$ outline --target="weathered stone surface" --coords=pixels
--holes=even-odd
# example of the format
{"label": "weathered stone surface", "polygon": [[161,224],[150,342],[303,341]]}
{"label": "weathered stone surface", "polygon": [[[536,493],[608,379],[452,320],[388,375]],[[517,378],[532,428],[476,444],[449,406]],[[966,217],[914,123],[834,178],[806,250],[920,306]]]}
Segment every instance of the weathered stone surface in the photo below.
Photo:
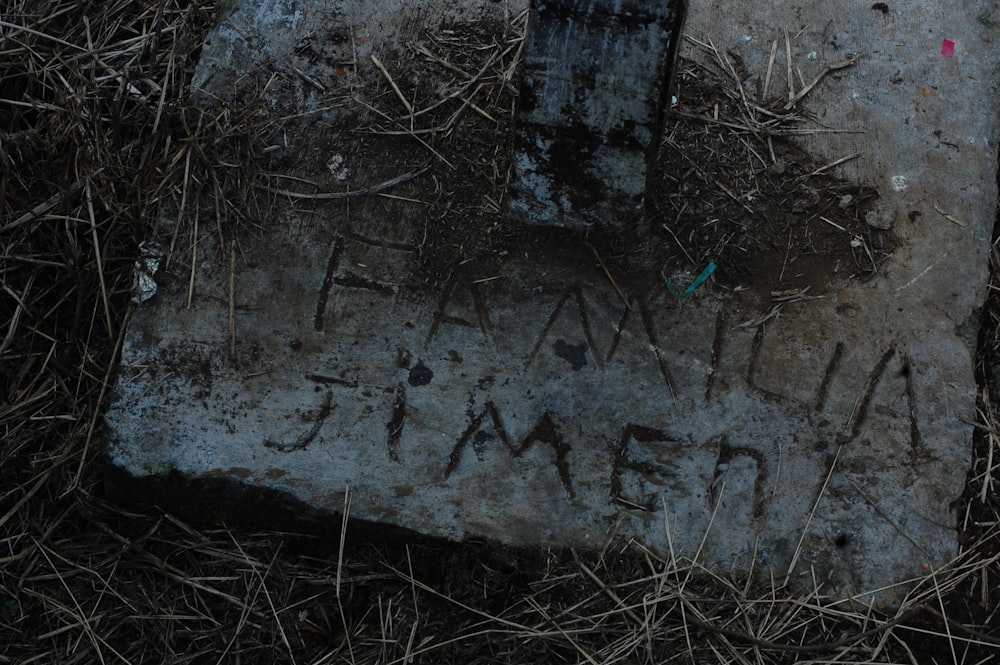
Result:
{"label": "weathered stone surface", "polygon": [[686,3],[673,0],[622,2],[595,2],[591,0],[536,0],[531,6],[526,37],[511,204],[511,212],[527,224],[547,224],[585,229],[596,227],[620,229],[635,225],[640,217],[649,164],[654,160]]}
{"label": "weathered stone surface", "polygon": [[[796,63],[807,80],[849,53],[866,53],[850,73],[817,86],[809,106],[829,125],[866,133],[817,134],[812,147],[833,159],[860,151],[862,157],[843,165],[856,180],[879,187],[903,244],[870,282],[844,280],[817,286],[826,298],[784,305],[775,318],[746,296],[705,285],[688,299],[674,299],[658,279],[630,287],[628,306],[580,238],[578,253],[512,253],[501,267],[473,264],[438,290],[418,286],[411,278],[426,231],[411,203],[399,198],[319,214],[286,207],[268,236],[243,238],[235,284],[236,357],[229,358],[228,249],[201,238],[194,305],[186,309],[187,266],[160,275],[160,294],[137,308],[124,346],[116,402],[107,416],[112,463],[139,477],[172,470],[193,478],[221,478],[285,492],[322,510],[338,512],[350,487],[354,516],[451,538],[485,536],[506,542],[601,546],[612,535],[699,560],[718,571],[753,569],[765,579],[792,571],[797,579],[838,597],[880,589],[879,602],[893,602],[892,585],[944,564],[957,550],[949,505],[961,492],[968,461],[975,396],[972,355],[996,196],[996,48],[987,3],[934,2],[905,13],[884,13],[840,1],[790,10],[760,3],[706,2],[689,8],[688,31],[740,54],[759,87],[775,39],[783,62],[786,20]],[[377,19],[340,8],[323,19],[356,35],[405,33],[388,12]],[[220,29],[212,39],[216,54],[225,53],[239,38]],[[955,58],[939,55],[940,37],[958,38]],[[416,181],[394,193],[412,199],[424,185]],[[306,17],[321,1],[285,8]],[[244,8],[242,32],[252,29],[254,12]],[[423,22],[444,4],[424,2]]]}

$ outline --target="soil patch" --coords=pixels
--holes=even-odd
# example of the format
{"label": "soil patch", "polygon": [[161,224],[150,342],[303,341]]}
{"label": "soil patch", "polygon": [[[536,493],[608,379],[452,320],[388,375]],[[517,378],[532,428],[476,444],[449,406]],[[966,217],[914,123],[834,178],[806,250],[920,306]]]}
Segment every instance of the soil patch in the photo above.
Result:
{"label": "soil patch", "polygon": [[[698,60],[682,58],[676,63],[675,102],[667,115],[661,148],[648,182],[643,222],[628,234],[522,226],[506,213],[506,194],[510,182],[519,75],[519,48],[523,24],[481,22],[426,31],[404,50],[380,56],[383,73],[359,94],[347,94],[357,83],[347,74],[341,99],[352,111],[332,124],[302,118],[282,123],[274,139],[297,148],[275,150],[264,172],[284,175],[267,179],[271,190],[334,191],[376,185],[408,173],[415,177],[380,196],[351,202],[359,233],[389,215],[405,215],[414,220],[420,259],[412,277],[414,286],[441,287],[461,272],[498,273],[513,256],[590,271],[609,271],[626,290],[664,284],[665,279],[691,280],[712,261],[717,265],[713,283],[731,293],[748,292],[763,306],[776,297],[824,295],[849,279],[871,279],[898,243],[892,232],[871,227],[864,220],[878,196],[874,189],[835,178],[836,166],[847,159],[828,160],[800,149],[795,136],[829,129],[812,122],[796,108],[754,100],[739,82],[747,76],[731,58],[707,49]],[[317,212],[343,206],[343,201],[323,202],[293,201],[299,210],[311,205]],[[314,178],[324,163],[331,168],[329,177]],[[297,177],[311,184],[311,189],[294,182]],[[338,171],[331,159],[351,170]]]}

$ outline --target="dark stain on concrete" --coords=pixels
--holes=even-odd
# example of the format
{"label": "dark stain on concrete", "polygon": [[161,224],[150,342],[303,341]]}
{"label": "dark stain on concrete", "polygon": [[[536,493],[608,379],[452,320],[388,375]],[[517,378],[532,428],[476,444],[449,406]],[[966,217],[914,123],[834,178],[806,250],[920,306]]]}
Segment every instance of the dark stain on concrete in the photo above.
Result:
{"label": "dark stain on concrete", "polygon": [[573,371],[578,371],[587,364],[586,356],[586,352],[588,348],[587,344],[573,345],[568,343],[564,340],[560,339],[555,342],[554,346],[555,354],[559,357],[567,361],[571,366]]}
{"label": "dark stain on concrete", "polygon": [[409,386],[417,387],[427,385],[430,383],[433,377],[433,371],[421,363],[418,363],[417,365],[410,369],[408,380]]}

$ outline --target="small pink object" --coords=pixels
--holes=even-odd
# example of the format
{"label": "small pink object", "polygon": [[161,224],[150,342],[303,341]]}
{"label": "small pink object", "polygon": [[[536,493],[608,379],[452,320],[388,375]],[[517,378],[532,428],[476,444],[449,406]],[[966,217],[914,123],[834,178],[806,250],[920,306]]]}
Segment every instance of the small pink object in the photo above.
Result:
{"label": "small pink object", "polygon": [[946,57],[951,57],[954,55],[955,47],[955,42],[948,39],[944,39],[942,43],[940,54]]}

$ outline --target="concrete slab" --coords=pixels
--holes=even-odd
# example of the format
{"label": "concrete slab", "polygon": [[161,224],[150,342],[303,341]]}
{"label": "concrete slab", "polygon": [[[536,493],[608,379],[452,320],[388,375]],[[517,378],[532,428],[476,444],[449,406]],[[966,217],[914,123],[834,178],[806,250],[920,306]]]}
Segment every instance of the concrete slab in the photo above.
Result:
{"label": "concrete slab", "polygon": [[633,228],[641,219],[646,181],[657,154],[669,87],[687,3],[676,0],[604,3],[581,0],[550,2],[539,0],[530,5],[521,77],[510,211],[522,223],[564,226],[586,230],[597,227],[620,231]]}
{"label": "concrete slab", "polygon": [[[421,45],[438,57],[464,35],[485,36],[477,46],[446,52],[496,58],[482,94],[509,101],[504,65],[517,53],[510,27],[524,3],[382,2],[245,2],[212,34],[196,78],[206,100],[259,94],[281,119],[307,113],[310,125],[278,122],[268,168],[321,183],[321,192],[355,191],[410,174],[383,196],[325,198],[285,180],[263,232],[241,234],[232,274],[229,247],[207,232],[192,246],[189,226],[178,232],[173,262],[160,267],[158,295],[136,308],[124,346],[115,402],[107,415],[109,458],[139,479],[169,472],[284,492],[323,511],[339,512],[349,487],[353,516],[447,538],[487,537],[510,543],[601,547],[609,537],[636,538],[650,547],[701,560],[712,569],[784,576],[838,598],[873,591],[881,604],[899,600],[891,586],[945,563],[957,550],[950,504],[961,492],[968,464],[975,394],[972,361],[996,196],[997,23],[987,3],[942,1],[905,8],[837,0],[824,4],[703,2],[690,6],[686,32],[741,61],[746,93],[765,100],[764,84],[787,95],[785,45],[791,50],[793,96],[828,66],[857,55],[857,65],[820,81],[802,103],[824,126],[846,130],[799,137],[823,164],[860,152],[835,169],[881,196],[840,239],[844,256],[871,249],[863,220],[891,228],[894,246],[871,279],[805,254],[777,259],[781,271],[725,274],[732,260],[687,297],[674,297],[664,278],[691,280],[712,255],[700,253],[687,265],[659,260],[696,235],[651,234],[634,239],[510,230],[500,217],[505,179],[459,141],[466,126],[509,132],[458,101],[463,121],[446,127],[451,107],[424,143],[454,129],[425,167],[428,150],[412,139],[383,150],[357,144],[358,110],[375,106],[384,132],[400,129],[384,115],[424,128],[416,102],[427,81],[404,67]],[[423,101],[462,90],[467,99],[486,76],[470,60]],[[814,214],[795,209],[789,230],[830,228]],[[770,292],[806,288],[819,299],[775,300]],[[758,176],[782,173],[764,149]],[[193,298],[187,305],[191,255],[196,256]],[[176,234],[167,218],[160,233],[165,246]],[[944,37],[958,45],[950,58],[939,52]],[[715,229],[710,210],[696,229]],[[704,59],[706,51],[687,46],[686,55]],[[757,205],[739,192],[737,207]]]}

